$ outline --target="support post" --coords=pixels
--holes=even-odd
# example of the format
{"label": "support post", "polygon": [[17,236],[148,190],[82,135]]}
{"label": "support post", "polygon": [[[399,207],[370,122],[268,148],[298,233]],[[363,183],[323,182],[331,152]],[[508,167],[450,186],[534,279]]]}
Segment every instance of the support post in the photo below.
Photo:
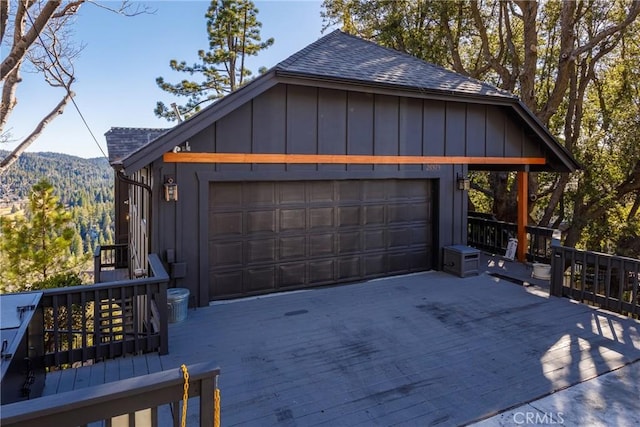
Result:
{"label": "support post", "polygon": [[528,221],[528,171],[519,171],[517,174],[518,200],[517,217],[517,237],[518,241],[517,252],[517,257],[518,261],[523,263],[526,262],[526,257],[528,242],[526,232],[526,228]]}

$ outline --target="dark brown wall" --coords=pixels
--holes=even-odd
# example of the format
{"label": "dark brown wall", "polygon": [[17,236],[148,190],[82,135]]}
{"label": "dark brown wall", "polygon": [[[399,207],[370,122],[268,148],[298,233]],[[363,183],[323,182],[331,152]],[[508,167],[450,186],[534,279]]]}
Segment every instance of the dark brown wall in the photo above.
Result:
{"label": "dark brown wall", "polygon": [[115,244],[124,244],[128,243],[128,218],[129,207],[127,203],[124,203],[128,200],[129,196],[128,184],[125,183],[119,180],[117,176],[119,172],[114,172],[114,210],[115,216],[114,220],[115,228]]}
{"label": "dark brown wall", "polygon": [[[268,90],[221,119],[189,140],[193,152],[236,152],[259,153],[459,156],[542,156],[543,151],[523,132],[522,127],[497,106],[414,98],[280,84]],[[175,279],[174,284],[190,288],[192,293],[199,295],[199,304],[207,304],[207,246],[209,182],[215,181],[312,180],[391,178],[400,179],[436,179],[437,208],[434,216],[436,245],[466,244],[467,194],[456,189],[456,177],[468,173],[467,165],[369,165],[199,164],[166,164],[160,159],[154,163],[154,182],[162,183],[164,175],[174,175],[179,186],[180,200],[176,203],[163,202],[158,196],[155,200],[153,249],[162,255],[166,249],[174,249],[177,261],[187,263],[186,277]],[[434,264],[440,266],[440,250]]]}

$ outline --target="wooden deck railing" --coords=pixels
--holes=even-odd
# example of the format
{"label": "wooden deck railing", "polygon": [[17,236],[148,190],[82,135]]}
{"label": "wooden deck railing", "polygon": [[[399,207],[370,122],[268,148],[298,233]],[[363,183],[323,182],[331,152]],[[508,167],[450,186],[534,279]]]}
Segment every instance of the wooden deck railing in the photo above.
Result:
{"label": "wooden deck railing", "polygon": [[[470,216],[468,218],[468,240],[467,244],[478,249],[494,253],[505,253],[510,238],[517,238],[517,224],[478,217]],[[552,254],[551,245],[554,229],[550,228],[534,226],[526,226],[526,230],[528,234],[527,260],[531,262],[537,262],[550,263]]]}
{"label": "wooden deck railing", "polygon": [[39,309],[44,320],[44,367],[61,366],[91,360],[109,359],[127,354],[156,351],[162,354],[168,353],[168,340],[167,285],[169,278],[157,254],[149,254],[149,277],[137,279],[44,290]]}
{"label": "wooden deck railing", "polygon": [[575,249],[556,245],[553,249],[553,255],[551,285],[551,294],[557,296],[566,296],[581,302],[586,303],[635,318],[640,318],[640,293],[639,289],[640,269],[640,260]]}
{"label": "wooden deck railing", "polygon": [[[181,406],[184,390],[184,381],[182,369],[175,369],[86,388],[2,406],[0,424],[4,427],[60,427],[83,426],[93,422],[103,421],[106,425],[142,425],[159,426],[158,408],[166,404],[171,404],[173,423],[175,427],[180,426]],[[220,370],[210,362],[188,366],[189,377],[188,398],[199,397],[198,425],[202,427],[214,425],[214,395]],[[196,405],[194,401],[188,400],[188,405]],[[116,417],[124,418],[120,424]],[[188,425],[194,425],[191,421]]]}
{"label": "wooden deck railing", "polygon": [[128,268],[129,262],[128,244],[116,244],[114,245],[102,245],[95,248],[94,255],[94,283],[101,283],[101,271],[109,269],[117,269]]}

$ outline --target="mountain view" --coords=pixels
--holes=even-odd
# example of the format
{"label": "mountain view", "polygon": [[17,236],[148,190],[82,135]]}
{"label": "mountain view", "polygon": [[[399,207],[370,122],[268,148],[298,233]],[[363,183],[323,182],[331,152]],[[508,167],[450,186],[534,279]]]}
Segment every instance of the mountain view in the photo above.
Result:
{"label": "mountain view", "polygon": [[[71,251],[75,256],[93,252],[95,246],[113,243],[114,224],[113,219],[113,170],[105,158],[86,159],[64,154],[47,152],[35,153],[28,152],[21,155],[18,161],[4,174],[0,175],[0,215],[14,215],[22,212],[26,206],[29,191],[40,179],[45,178],[53,185],[56,196],[60,197],[60,202],[72,213],[79,238],[72,243]],[[0,158],[6,156],[8,152],[0,150]]]}

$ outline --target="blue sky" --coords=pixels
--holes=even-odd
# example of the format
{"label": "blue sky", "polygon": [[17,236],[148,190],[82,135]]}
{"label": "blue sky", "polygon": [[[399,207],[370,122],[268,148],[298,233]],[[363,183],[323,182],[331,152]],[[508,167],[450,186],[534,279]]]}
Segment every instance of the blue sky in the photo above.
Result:
{"label": "blue sky", "polygon": [[[171,59],[192,63],[196,61],[198,49],[207,49],[206,22],[204,16],[210,1],[148,1],[144,4],[156,9],[155,14],[125,17],[114,14],[89,4],[82,7],[74,27],[74,39],[86,46],[75,63],[77,80],[73,87],[76,102],[102,148],[106,152],[104,134],[110,127],[170,127],[174,124],[158,118],[153,113],[156,102],[161,100],[167,104],[185,101],[171,97],[156,86],[155,78],[161,76],[170,82],[176,82],[188,75],[171,71],[168,64]],[[275,44],[249,61],[247,66],[256,74],[260,66],[271,67],[327,33],[322,33],[321,1],[305,0],[254,1],[259,11],[258,20],[262,22],[261,36],[265,39],[274,36]],[[103,156],[74,107],[70,103],[63,114],[55,119],[28,151],[55,151],[88,158]],[[42,76],[23,72],[23,81],[17,91],[18,103],[7,126],[17,141],[30,133],[39,120],[59,102],[63,95],[62,89],[51,88],[43,82]],[[16,144],[3,144],[0,148],[9,149]]]}

